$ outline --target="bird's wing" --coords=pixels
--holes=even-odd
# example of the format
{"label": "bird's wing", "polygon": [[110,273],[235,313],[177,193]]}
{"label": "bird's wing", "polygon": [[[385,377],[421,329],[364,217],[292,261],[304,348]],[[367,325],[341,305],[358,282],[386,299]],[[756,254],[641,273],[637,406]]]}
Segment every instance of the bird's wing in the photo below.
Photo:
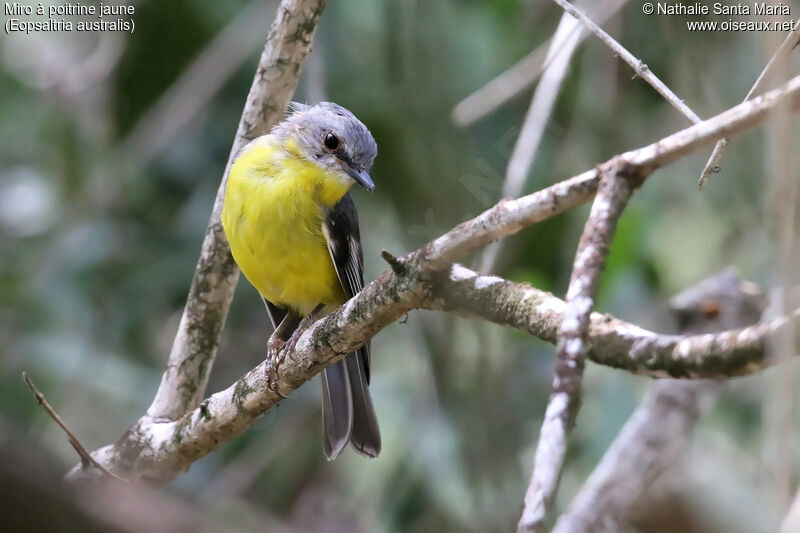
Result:
{"label": "bird's wing", "polygon": [[353,201],[350,195],[346,194],[328,213],[325,222],[325,236],[330,254],[333,261],[341,284],[347,296],[351,297],[358,293],[363,287],[363,254],[361,246],[357,212]]}
{"label": "bird's wing", "polygon": [[[331,404],[323,403],[323,420],[329,419],[331,423],[326,426],[326,452],[330,459],[339,453],[348,440],[360,454],[376,458],[381,448],[380,431],[368,387],[370,375],[370,342],[347,356],[334,366],[326,369],[327,381],[323,382],[323,390],[330,397],[350,397],[352,431],[339,433],[335,429],[336,413]],[[350,298],[363,289],[363,256],[356,208],[348,193],[329,211],[323,225],[323,231],[336,272],[344,292]]]}
{"label": "bird's wing", "polygon": [[[347,297],[351,298],[363,289],[364,284],[363,275],[363,254],[360,235],[357,211],[351,196],[347,193],[328,213],[323,226],[324,233],[327,243],[328,249],[341,285]],[[364,362],[367,378],[369,381],[369,343],[366,343],[364,353]]]}

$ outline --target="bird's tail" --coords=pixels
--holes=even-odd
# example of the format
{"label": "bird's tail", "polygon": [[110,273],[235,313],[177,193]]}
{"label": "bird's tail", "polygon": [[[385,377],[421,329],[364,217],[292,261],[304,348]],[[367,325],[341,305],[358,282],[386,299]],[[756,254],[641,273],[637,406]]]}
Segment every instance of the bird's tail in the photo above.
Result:
{"label": "bird's tail", "polygon": [[368,457],[374,458],[379,455],[381,448],[380,430],[370,395],[365,363],[368,357],[365,347],[349,355],[345,358],[350,382],[353,411],[353,426],[350,441],[358,452]]}
{"label": "bird's tail", "polygon": [[364,362],[367,355],[364,348],[350,354],[343,360],[325,369],[322,376],[324,449],[327,458],[332,461],[342,452],[348,442],[352,442],[355,449],[364,456],[375,457],[380,453],[381,445],[380,431],[368,387],[368,379]]}
{"label": "bird's tail", "polygon": [[323,417],[324,451],[328,460],[333,460],[341,453],[348,443],[352,429],[353,413],[351,392],[347,368],[344,359],[326,368],[322,374],[322,407]]}

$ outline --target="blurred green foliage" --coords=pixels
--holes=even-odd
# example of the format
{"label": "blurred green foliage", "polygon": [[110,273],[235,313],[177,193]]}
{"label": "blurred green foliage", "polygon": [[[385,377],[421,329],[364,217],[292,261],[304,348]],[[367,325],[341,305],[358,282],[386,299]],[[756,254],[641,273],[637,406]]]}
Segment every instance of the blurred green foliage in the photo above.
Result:
{"label": "blurred green foliage", "polygon": [[[246,6],[246,2],[137,1],[134,35],[0,36],[3,70],[0,76],[0,400],[3,423],[41,438],[68,467],[77,459],[57,429],[34,404],[19,375],[26,368],[88,447],[113,442],[146,408],[157,385],[181,311],[208,216],[259,53],[258,46],[184,128],[150,159],[131,135],[165,92]],[[349,452],[332,464],[322,458],[317,384],[308,385],[242,437],[202,460],[167,490],[228,516],[233,530],[247,530],[262,519],[303,530],[348,531],[508,531],[515,524],[528,478],[535,441],[549,391],[553,348],[519,333],[438,313],[412,312],[407,322],[391,325],[374,340],[373,393],[385,437],[380,459],[369,462]],[[453,105],[551,36],[562,13],[548,2],[450,0],[362,1],[329,2],[315,41],[317,80],[306,71],[295,99],[318,92],[349,108],[371,128],[379,144],[374,195],[356,191],[365,240],[367,279],[381,273],[380,249],[406,253],[498,200],[507,161],[529,101],[529,90],[474,126],[460,130],[449,120]],[[701,152],[658,172],[636,196],[623,217],[610,255],[598,308],[660,331],[671,331],[665,298],[731,263],[765,287],[774,282],[774,251],[763,192],[767,177],[763,132],[743,134],[724,158],[724,170],[702,194],[694,185],[707,155]],[[688,125],[683,118],[591,36],[575,57],[525,188],[528,193]],[[767,467],[739,468],[743,456],[756,465],[768,434],[761,420],[763,388],[773,380],[770,374],[738,381],[698,432],[698,446],[683,463],[680,504],[701,515],[709,531],[772,531],[780,517],[768,491],[771,477]],[[645,17],[634,1],[606,28],[640,57],[701,116],[710,116],[740,101],[776,45],[775,36],[737,33],[689,34],[681,17]],[[566,505],[636,404],[649,381],[591,365],[559,503]],[[581,208],[508,238],[497,273],[562,295],[587,208]],[[221,389],[263,358],[268,320],[254,290],[244,280],[238,288],[209,390]],[[100,46],[112,47],[107,71],[71,84],[70,75]],[[716,500],[702,495],[712,488],[723,493]],[[259,32],[263,38],[272,18],[265,18]]]}

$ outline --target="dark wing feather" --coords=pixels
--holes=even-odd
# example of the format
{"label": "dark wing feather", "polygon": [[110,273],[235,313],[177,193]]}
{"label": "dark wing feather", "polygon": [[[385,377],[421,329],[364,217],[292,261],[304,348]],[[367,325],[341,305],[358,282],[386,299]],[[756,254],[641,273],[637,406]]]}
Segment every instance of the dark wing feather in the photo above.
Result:
{"label": "dark wing feather", "polygon": [[[325,221],[325,235],[331,257],[341,285],[347,297],[351,298],[363,289],[363,256],[356,208],[348,193],[329,211]],[[352,401],[352,431],[349,440],[359,452],[370,457],[375,457],[379,454],[381,446],[380,432],[368,388],[370,373],[370,344],[367,343],[361,348],[345,357],[345,361]]]}
{"label": "dark wing feather", "polygon": [[[363,252],[361,243],[357,211],[349,192],[329,211],[325,221],[325,234],[329,251],[340,283],[347,297],[351,298],[362,290],[364,284],[363,277]],[[369,380],[369,342],[365,346],[366,353],[365,370]]]}
{"label": "dark wing feather", "polygon": [[361,245],[357,211],[350,195],[346,194],[328,213],[325,223],[327,232],[326,236],[329,250],[333,259],[339,279],[348,297],[352,297],[363,288],[363,253]]}

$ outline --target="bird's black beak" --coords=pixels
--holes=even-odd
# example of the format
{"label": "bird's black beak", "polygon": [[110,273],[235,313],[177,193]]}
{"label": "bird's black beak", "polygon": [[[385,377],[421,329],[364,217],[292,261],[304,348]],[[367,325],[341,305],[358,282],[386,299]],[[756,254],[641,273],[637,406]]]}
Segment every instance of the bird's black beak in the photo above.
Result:
{"label": "bird's black beak", "polygon": [[365,171],[359,171],[355,169],[350,158],[341,149],[334,154],[341,167],[352,179],[362,186],[368,191],[371,192],[375,189],[375,185],[368,173]]}
{"label": "bird's black beak", "polygon": [[367,191],[371,192],[375,189],[375,185],[368,173],[364,171],[358,171],[354,169],[351,165],[344,161],[342,166],[345,172],[355,181],[366,189]]}
{"label": "bird's black beak", "polygon": [[367,191],[371,192],[375,189],[375,185],[371,178],[367,172],[360,172],[355,170],[348,166],[346,172],[358,183],[364,187]]}

